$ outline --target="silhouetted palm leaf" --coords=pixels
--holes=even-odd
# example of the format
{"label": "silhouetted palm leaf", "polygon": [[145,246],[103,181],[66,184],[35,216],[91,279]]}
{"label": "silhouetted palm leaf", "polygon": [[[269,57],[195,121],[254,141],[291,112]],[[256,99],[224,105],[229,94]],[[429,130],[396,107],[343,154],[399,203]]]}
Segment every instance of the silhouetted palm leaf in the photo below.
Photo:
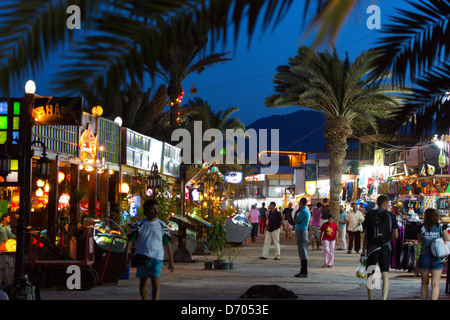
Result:
{"label": "silhouetted palm leaf", "polygon": [[[72,52],[66,58],[71,61],[56,78],[57,85],[54,90],[61,94],[67,94],[93,86],[99,91],[106,87],[109,95],[128,80],[142,81],[144,64],[154,69],[160,54],[167,54],[174,39],[190,41],[194,33],[200,39],[208,37],[213,45],[219,41],[227,42],[227,30],[233,24],[235,41],[241,30],[241,23],[246,19],[248,36],[252,36],[262,16],[262,31],[266,31],[270,24],[276,25],[291,7],[293,0],[263,0],[259,1],[217,0],[76,0],[69,1],[54,0],[3,0],[0,4],[0,11],[3,16],[0,23],[0,91],[5,93],[23,81],[29,69],[35,75],[37,68],[41,67],[49,52],[56,52],[60,47],[70,48]],[[67,5],[80,5],[84,33],[88,32],[85,38],[66,28]],[[325,8],[331,8],[337,0],[321,0],[314,2],[306,0],[304,18],[310,9],[311,4],[315,4],[318,12]],[[349,11],[344,11],[327,20],[324,28],[335,29]],[[160,31],[172,20],[178,20],[177,26],[170,35]]]}
{"label": "silhouetted palm leaf", "polygon": [[392,69],[393,80],[401,84],[409,80],[412,84],[414,91],[409,97],[408,101],[401,113],[390,123],[390,127],[394,129],[402,128],[417,136],[430,133],[432,129],[447,130],[449,123],[446,119],[448,102],[445,98],[450,90],[449,72],[450,44],[450,1],[446,0],[440,1],[436,0],[422,1],[416,2],[407,1],[412,6],[410,10],[397,10],[397,15],[393,17],[390,25],[384,27],[382,31],[385,35],[380,41],[377,50],[380,54],[374,61],[374,76],[379,76]]}
{"label": "silhouetted palm leaf", "polygon": [[412,81],[416,76],[420,77],[423,73],[444,61],[448,60],[450,53],[450,1],[446,0],[419,0],[418,3],[407,1],[414,9],[408,10],[398,9],[396,15],[391,18],[392,22],[380,31],[386,35],[380,41],[377,49],[381,52],[374,61],[375,68],[374,75],[380,75],[387,71],[392,69],[393,79],[403,84],[409,71]]}

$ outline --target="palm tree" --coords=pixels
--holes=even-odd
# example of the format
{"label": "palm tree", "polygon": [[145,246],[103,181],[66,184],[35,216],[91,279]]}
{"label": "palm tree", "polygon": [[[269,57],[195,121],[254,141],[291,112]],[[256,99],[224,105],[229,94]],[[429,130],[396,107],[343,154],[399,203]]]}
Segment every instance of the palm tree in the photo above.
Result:
{"label": "palm tree", "polygon": [[[173,39],[187,43],[192,39],[192,35],[198,39],[210,38],[212,44],[222,41],[227,44],[227,31],[232,24],[235,43],[242,28],[242,22],[246,20],[249,39],[253,35],[262,15],[262,30],[266,31],[271,25],[275,26],[286,15],[292,4],[292,0],[231,1],[227,0],[188,0],[159,1],[137,0],[72,0],[69,5],[77,5],[80,9],[83,32],[68,29],[66,23],[69,16],[67,12],[68,1],[52,0],[31,1],[27,0],[9,0],[0,2],[0,80],[0,93],[8,94],[12,87],[20,86],[26,80],[27,72],[31,71],[33,75],[43,71],[45,59],[62,48],[71,48],[67,56],[69,62],[55,77],[56,89],[59,94],[78,94],[79,90],[93,88],[106,88],[110,96],[122,85],[131,79],[142,83],[144,75],[144,66],[155,67],[160,56],[168,54]],[[304,20],[314,5],[318,13],[312,24],[320,25],[319,42],[326,38],[327,34],[335,35],[343,19],[352,10],[357,0],[321,0],[317,1],[305,0]],[[165,26],[176,23],[175,27],[169,30]]]}
{"label": "palm tree", "polygon": [[[203,57],[199,57],[200,52],[202,51],[207,43],[207,39],[194,40],[194,39],[187,44],[181,41],[172,42],[169,46],[169,50],[167,55],[161,55],[156,66],[146,65],[145,70],[152,74],[154,74],[166,83],[167,87],[167,93],[171,110],[170,115],[170,122],[172,130],[180,124],[181,118],[181,114],[180,105],[184,92],[182,87],[182,83],[190,74],[194,73],[201,74],[206,68],[218,63],[227,61],[231,59],[225,57],[230,53],[214,53]],[[168,26],[169,30],[175,26]]]}
{"label": "palm tree", "polygon": [[[230,142],[226,140],[226,131],[229,129],[237,130],[238,129],[245,131],[245,126],[237,116],[232,115],[240,110],[238,106],[232,106],[224,110],[214,111],[208,102],[200,98],[196,98],[188,101],[183,107],[182,110],[186,110],[186,114],[183,120],[186,129],[190,130],[192,138],[194,135],[194,127],[195,121],[201,121],[202,125],[202,137],[207,129],[218,129],[223,135],[225,144],[228,143],[234,143],[234,141]],[[202,151],[211,143],[209,142],[202,141]],[[193,155],[194,150],[192,145],[191,155]],[[196,140],[194,143],[198,143]],[[219,155],[215,156],[219,158]]]}
{"label": "palm tree", "polygon": [[363,53],[352,62],[348,59],[348,55],[341,61],[335,49],[333,53],[325,52],[316,52],[310,48],[302,46],[295,57],[289,59],[288,65],[279,66],[275,78],[275,94],[266,98],[265,103],[267,107],[282,107],[295,105],[301,107],[305,107],[323,113],[326,119],[325,138],[329,141],[330,159],[330,211],[336,219],[339,213],[339,198],[341,187],[341,176],[343,172],[343,162],[346,155],[347,139],[352,136],[352,127],[357,126],[377,130],[377,119],[390,117],[397,112],[401,104],[400,99],[395,95],[396,89],[393,85],[374,80],[366,76],[370,69],[370,63],[373,58],[373,52],[369,51]]}
{"label": "palm tree", "polygon": [[374,76],[379,77],[392,71],[392,80],[400,85],[410,81],[413,90],[402,112],[394,119],[391,125],[393,129],[398,129],[407,124],[403,129],[411,129],[411,133],[418,135],[427,134],[433,129],[443,132],[448,130],[450,123],[449,117],[450,103],[450,65],[449,61],[450,55],[450,0],[433,0],[425,1],[421,0],[417,2],[406,1],[412,6],[407,10],[397,10],[396,15],[391,18],[391,23],[383,27],[381,31],[385,34],[376,49],[380,53],[374,61]]}

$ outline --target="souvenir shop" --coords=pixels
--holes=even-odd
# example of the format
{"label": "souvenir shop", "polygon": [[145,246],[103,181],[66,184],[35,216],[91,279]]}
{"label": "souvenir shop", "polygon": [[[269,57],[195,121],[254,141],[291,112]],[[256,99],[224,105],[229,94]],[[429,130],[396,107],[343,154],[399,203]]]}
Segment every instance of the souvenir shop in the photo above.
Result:
{"label": "souvenir shop", "polygon": [[418,254],[420,251],[420,245],[418,245],[417,232],[422,221],[425,210],[429,208],[433,208],[437,210],[445,230],[449,224],[450,220],[449,214],[450,210],[450,175],[441,174],[437,175],[432,172],[432,175],[425,175],[415,174],[407,176],[401,175],[394,177],[389,176],[389,167],[375,167],[374,166],[360,168],[360,178],[358,182],[358,186],[360,193],[358,203],[362,202],[370,208],[374,207],[378,196],[382,194],[388,195],[391,201],[390,206],[392,212],[396,215],[399,228],[399,238],[393,241],[393,251],[391,267],[397,270],[406,270],[410,272],[417,271],[416,266]]}
{"label": "souvenir shop", "polygon": [[392,268],[411,271],[415,269],[415,264],[419,247],[417,243],[417,236],[418,226],[422,223],[423,215],[426,209],[433,208],[437,210],[444,228],[446,230],[450,221],[449,214],[450,210],[450,189],[449,185],[450,179],[450,175],[435,175],[422,177],[415,176],[409,177],[401,177],[398,186],[398,193],[394,194],[395,198],[392,204],[392,210],[397,216],[399,227],[399,238],[394,243],[394,248],[392,264]]}

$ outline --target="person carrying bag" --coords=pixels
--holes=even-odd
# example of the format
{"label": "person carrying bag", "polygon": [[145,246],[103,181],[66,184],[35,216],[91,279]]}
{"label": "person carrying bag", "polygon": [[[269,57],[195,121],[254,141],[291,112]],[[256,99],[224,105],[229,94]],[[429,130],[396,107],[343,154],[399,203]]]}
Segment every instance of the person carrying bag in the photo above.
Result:
{"label": "person carrying bag", "polygon": [[430,273],[431,275],[431,300],[437,300],[439,296],[439,286],[440,280],[444,266],[443,262],[448,254],[448,248],[446,242],[450,241],[450,235],[446,232],[442,232],[442,228],[439,224],[439,215],[436,209],[430,208],[426,209],[424,214],[423,225],[419,227],[418,239],[421,244],[421,251],[418,262],[418,267],[421,278],[421,296],[423,300],[427,300],[429,297],[429,293]]}

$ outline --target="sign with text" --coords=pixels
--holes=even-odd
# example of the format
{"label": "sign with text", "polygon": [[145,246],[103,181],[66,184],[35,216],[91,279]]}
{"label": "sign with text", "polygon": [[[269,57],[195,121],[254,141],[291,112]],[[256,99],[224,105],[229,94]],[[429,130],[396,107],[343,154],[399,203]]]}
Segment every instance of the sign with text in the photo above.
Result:
{"label": "sign with text", "polygon": [[72,97],[44,97],[40,98],[35,98],[34,101],[33,112],[32,116],[36,123],[40,125],[80,125],[82,116],[83,104],[83,99],[79,97],[70,98]]}

